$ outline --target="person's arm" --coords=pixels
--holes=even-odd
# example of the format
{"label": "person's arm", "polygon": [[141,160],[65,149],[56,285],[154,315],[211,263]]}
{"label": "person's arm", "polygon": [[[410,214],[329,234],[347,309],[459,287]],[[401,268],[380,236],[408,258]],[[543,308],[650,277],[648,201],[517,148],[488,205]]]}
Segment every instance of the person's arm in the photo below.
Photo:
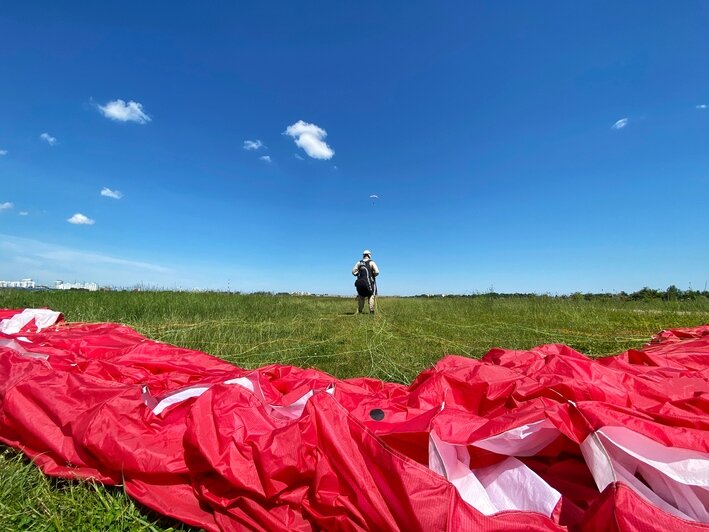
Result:
{"label": "person's arm", "polygon": [[357,276],[359,268],[359,262],[357,262],[352,269],[352,275]]}
{"label": "person's arm", "polygon": [[374,277],[378,276],[379,274],[379,270],[375,262],[371,260],[370,259],[370,264]]}

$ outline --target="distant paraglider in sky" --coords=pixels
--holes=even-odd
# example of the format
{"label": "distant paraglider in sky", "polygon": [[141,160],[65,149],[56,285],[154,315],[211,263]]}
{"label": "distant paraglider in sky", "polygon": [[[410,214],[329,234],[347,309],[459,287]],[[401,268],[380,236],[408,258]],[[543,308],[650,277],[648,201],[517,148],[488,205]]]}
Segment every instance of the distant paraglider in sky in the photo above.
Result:
{"label": "distant paraglider in sky", "polygon": [[379,196],[375,194],[371,194],[369,197],[372,203],[373,206],[375,203],[379,198]]}

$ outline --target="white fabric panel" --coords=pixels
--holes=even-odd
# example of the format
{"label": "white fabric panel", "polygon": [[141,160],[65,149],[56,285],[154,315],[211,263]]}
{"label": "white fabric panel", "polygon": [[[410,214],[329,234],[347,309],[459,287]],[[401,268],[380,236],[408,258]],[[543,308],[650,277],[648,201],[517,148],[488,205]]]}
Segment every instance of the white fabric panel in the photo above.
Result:
{"label": "white fabric panel", "polygon": [[15,334],[19,332],[29,323],[34,319],[37,327],[37,331],[41,330],[55,324],[61,313],[47,309],[24,309],[22,312],[15,315],[11,318],[5,319],[0,321],[0,332],[7,334]]}
{"label": "white fabric panel", "polygon": [[[289,405],[270,405],[272,412],[288,419],[297,419],[301,417],[307,402],[314,394],[318,390],[311,390],[304,395],[299,399]],[[326,393],[334,394],[334,385],[326,389]]]}
{"label": "white fabric panel", "polygon": [[460,494],[462,499],[482,513],[488,515],[507,510],[533,511],[550,516],[562,495],[550,486],[540,477],[516,458],[510,457],[497,464],[482,468],[470,469],[468,452],[465,446],[452,445],[443,441],[432,431],[429,442],[429,467],[449,480]]}
{"label": "white fabric panel", "polygon": [[560,434],[559,430],[547,419],[532,423],[526,424],[491,437],[471,443],[470,445],[499,454],[510,456],[533,456],[555,440]]}
{"label": "white fabric panel", "polygon": [[429,441],[429,468],[445,478],[454,486],[464,501],[485,515],[492,515],[498,511],[482,485],[470,468],[460,461],[457,447],[461,447],[467,453],[464,446],[451,445],[443,441],[431,430]]}
{"label": "white fabric panel", "polygon": [[676,481],[686,484],[709,487],[709,455],[700,452],[687,449],[666,446],[641,434],[624,427],[613,427],[607,426],[598,431],[599,435],[635,459],[647,464],[660,471]]}
{"label": "white fabric panel", "polygon": [[550,516],[560,499],[561,494],[519,460],[514,457],[510,457],[497,464],[483,468],[474,469],[474,472],[499,510],[518,510],[535,511]]}
{"label": "white fabric panel", "polygon": [[618,480],[609,456],[600,442],[596,433],[591,433],[580,446],[581,452],[599,490],[602,491],[610,484]]}
{"label": "white fabric panel", "polygon": [[618,481],[631,488],[655,506],[668,513],[687,520],[694,520],[689,516],[658,495],[658,494],[634,476],[634,472],[630,471],[620,463],[616,462],[614,468]]}
{"label": "white fabric panel", "polygon": [[[709,501],[709,457],[704,453],[687,449],[666,446],[647,437],[624,427],[604,427],[587,437],[581,445],[581,450],[600,491],[613,481],[620,481],[657,507],[669,513],[688,520],[709,523],[709,512],[707,508]],[[645,482],[637,478],[636,474],[640,475]]]}
{"label": "white fabric panel", "polygon": [[709,522],[709,514],[707,511],[707,504],[709,501],[709,490],[696,486],[692,486],[677,482],[651,467],[639,462],[637,470],[650,486],[654,493],[689,517],[701,522]]}

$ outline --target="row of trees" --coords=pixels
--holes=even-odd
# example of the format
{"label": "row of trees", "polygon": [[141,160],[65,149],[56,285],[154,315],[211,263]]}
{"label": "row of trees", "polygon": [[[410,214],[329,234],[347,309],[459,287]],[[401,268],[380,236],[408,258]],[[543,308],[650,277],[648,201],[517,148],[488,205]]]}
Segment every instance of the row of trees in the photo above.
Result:
{"label": "row of trees", "polygon": [[610,298],[623,301],[641,301],[654,300],[677,301],[686,301],[704,298],[709,298],[709,291],[689,290],[682,290],[674,285],[670,285],[667,289],[661,290],[645,287],[635,292],[627,293],[623,291],[611,294],[582,294],[577,292],[568,297],[575,299],[582,299],[589,300]]}
{"label": "row of trees", "polygon": [[500,293],[491,288],[489,291],[470,294],[462,296],[451,295],[445,296],[441,294],[422,294],[414,297],[478,297],[501,298],[533,298],[546,297],[576,300],[597,301],[601,300],[626,301],[649,301],[653,300],[676,301],[688,301],[700,299],[709,299],[709,291],[689,290],[682,290],[671,284],[667,289],[663,290],[645,287],[640,290],[630,293],[624,291],[609,293],[605,292],[597,293],[587,293],[577,292],[567,295],[538,294],[534,293]]}

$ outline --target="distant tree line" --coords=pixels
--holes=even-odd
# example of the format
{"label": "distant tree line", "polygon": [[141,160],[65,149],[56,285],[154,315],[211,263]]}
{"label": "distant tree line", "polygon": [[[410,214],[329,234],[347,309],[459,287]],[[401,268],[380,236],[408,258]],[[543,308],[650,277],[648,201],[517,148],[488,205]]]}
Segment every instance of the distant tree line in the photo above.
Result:
{"label": "distant tree line", "polygon": [[578,300],[581,299],[585,300],[610,299],[622,301],[647,301],[652,300],[675,301],[689,301],[709,298],[709,291],[689,290],[681,290],[676,285],[671,285],[664,290],[655,289],[646,287],[631,293],[627,293],[623,291],[611,294],[605,293],[574,293],[567,297]]}
{"label": "distant tree line", "polygon": [[550,298],[567,299],[577,301],[687,301],[702,299],[709,299],[709,290],[682,290],[671,284],[667,289],[663,290],[646,287],[632,293],[622,292],[611,292],[588,293],[576,292],[566,295],[559,295],[528,293],[501,293],[493,290],[465,295],[421,294],[413,297],[459,297],[476,298],[480,297],[495,298]]}

